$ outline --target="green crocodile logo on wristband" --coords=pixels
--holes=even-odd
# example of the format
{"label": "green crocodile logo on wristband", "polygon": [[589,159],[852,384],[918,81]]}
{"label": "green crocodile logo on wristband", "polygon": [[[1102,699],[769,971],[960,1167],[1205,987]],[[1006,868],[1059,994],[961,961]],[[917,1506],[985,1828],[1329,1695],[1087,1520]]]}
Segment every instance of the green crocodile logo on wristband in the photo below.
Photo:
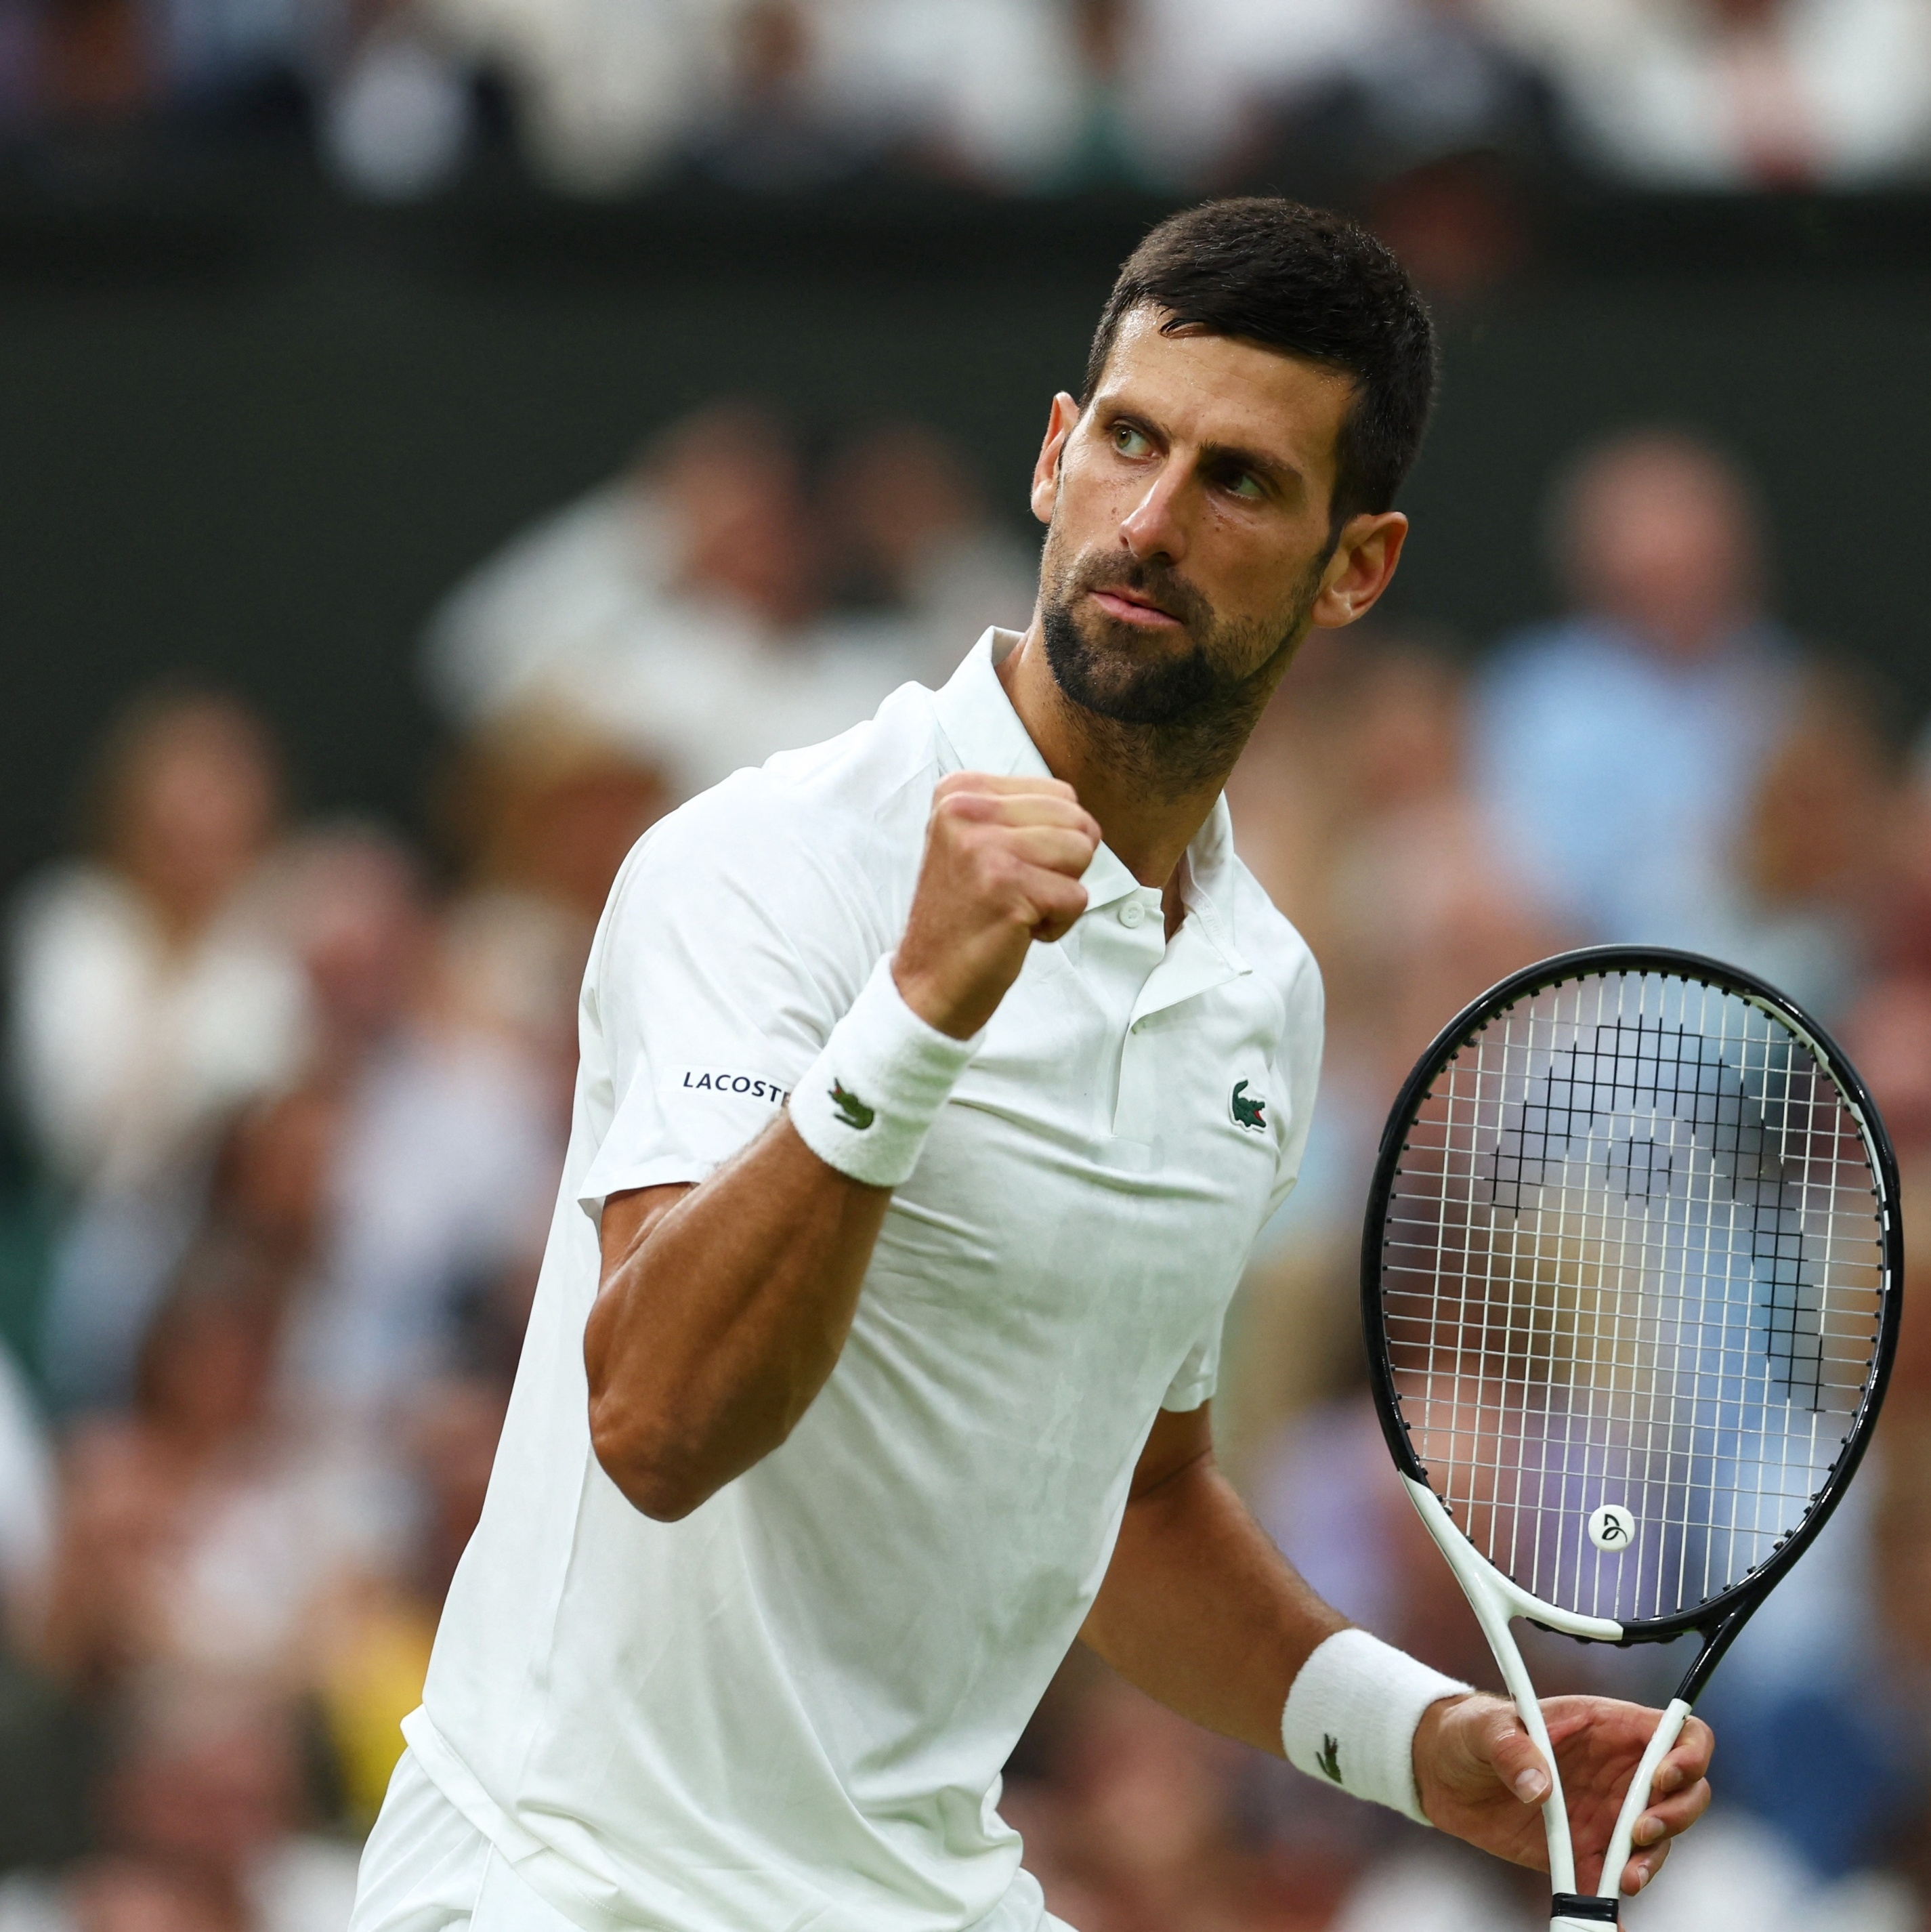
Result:
{"label": "green crocodile logo on wristband", "polygon": [[1340,1768],[1339,1740],[1332,1735],[1324,1734],[1322,1748],[1317,1759],[1321,1772],[1337,1784],[1342,1783],[1342,1774]]}
{"label": "green crocodile logo on wristband", "polygon": [[863,1131],[871,1127],[876,1118],[875,1111],[844,1088],[835,1079],[829,1095],[844,1124],[856,1130]]}

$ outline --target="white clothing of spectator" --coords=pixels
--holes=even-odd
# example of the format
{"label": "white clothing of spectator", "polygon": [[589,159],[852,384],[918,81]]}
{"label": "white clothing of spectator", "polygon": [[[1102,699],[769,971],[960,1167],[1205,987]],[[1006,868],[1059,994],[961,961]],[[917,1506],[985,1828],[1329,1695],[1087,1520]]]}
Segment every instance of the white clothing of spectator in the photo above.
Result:
{"label": "white clothing of spectator", "polygon": [[1812,184],[1840,188],[1870,185],[1921,171],[1931,157],[1931,8],[1923,0],[1483,0],[1497,22],[1544,61],[1558,79],[1580,147],[1607,170],[1645,186],[1719,190]]}
{"label": "white clothing of spectator", "polygon": [[55,1483],[52,1460],[34,1399],[10,1351],[0,1343],[0,1609],[20,1614],[34,1605],[45,1582],[54,1546]]}
{"label": "white clothing of spectator", "polygon": [[517,130],[528,160],[542,178],[565,190],[598,194],[631,188],[667,162],[717,100],[725,83],[730,9],[712,0],[424,0],[424,18],[445,42],[472,63],[504,75],[516,105]]}
{"label": "white clothing of spectator", "polygon": [[259,888],[279,803],[273,752],[259,723],[230,700],[190,695],[139,703],[109,734],[94,785],[97,857],[59,863],[28,884],[18,903],[12,931],[13,1060],[23,1111],[38,1154],[55,1176],[75,1187],[122,1190],[144,1186],[193,1157],[209,1130],[241,1101],[284,1078],[301,1051],[304,1002],[300,975],[274,928]]}
{"label": "white clothing of spectator", "polygon": [[1562,562],[1579,606],[1572,616],[1525,633],[1505,646],[1477,682],[1471,710],[1472,779],[1504,853],[1578,938],[1711,947],[1744,811],[1789,707],[1792,642],[1760,614],[1759,538],[1744,484],[1722,457],[1684,436],[1643,431],[1615,441],[1587,455],[1568,483],[1560,514]]}
{"label": "white clothing of spectator", "polygon": [[352,1094],[334,1152],[322,1249],[313,1275],[301,1292],[286,1348],[285,1371],[294,1390],[337,1414],[377,1414],[388,1402],[448,1366],[451,1334],[465,1292],[485,1293],[521,1258],[539,1253],[562,1161],[560,1128],[540,1071],[509,1048],[472,1034],[412,1028],[376,1050]]}
{"label": "white clothing of spectator", "polygon": [[990,185],[1018,188],[1048,174],[1066,157],[1081,130],[1084,78],[1068,8],[1035,0],[814,0],[808,10],[820,50],[819,59],[828,108],[868,128],[876,145],[917,144]]}
{"label": "white clothing of spectator", "polygon": [[58,1176],[77,1185],[139,1186],[167,1168],[238,1102],[275,1084],[292,1069],[302,1040],[303,998],[300,976],[256,904],[236,904],[184,949],[170,946],[142,896],[108,868],[78,862],[60,866],[29,884],[16,910],[13,955],[15,1058],[25,1112],[42,1156]]}
{"label": "white clothing of spectator", "polygon": [[[425,644],[427,677],[447,714],[469,728],[532,700],[580,712],[688,796],[773,753],[832,736],[909,677],[931,675],[934,649],[925,616],[903,616],[897,623],[852,622],[823,613],[821,543],[808,524],[793,453],[781,430],[753,407],[723,404],[676,426],[638,470],[521,536],[456,590],[432,618]],[[929,574],[933,611],[952,610],[958,572],[982,581],[985,562],[958,545],[932,544],[916,566]],[[952,658],[963,657],[973,638],[961,631]]]}
{"label": "white clothing of spectator", "polygon": [[1177,177],[1199,178],[1228,158],[1248,130],[1249,111],[1263,101],[1282,100],[1317,86],[1405,23],[1412,11],[1411,0],[1141,0],[1135,46],[1122,78],[1132,119],[1141,128],[1150,152]]}

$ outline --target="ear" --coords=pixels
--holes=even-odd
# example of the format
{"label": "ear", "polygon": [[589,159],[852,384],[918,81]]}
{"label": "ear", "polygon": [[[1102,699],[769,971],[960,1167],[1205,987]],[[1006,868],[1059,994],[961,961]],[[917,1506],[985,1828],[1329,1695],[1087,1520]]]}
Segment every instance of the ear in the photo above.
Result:
{"label": "ear", "polygon": [[1045,435],[1035,466],[1030,499],[1033,514],[1042,524],[1051,523],[1059,487],[1060,461],[1066,443],[1078,422],[1081,412],[1080,404],[1070,394],[1063,392],[1054,397]]}
{"label": "ear", "polygon": [[1326,571],[1311,614],[1313,627],[1338,629],[1360,620],[1378,602],[1395,574],[1407,537],[1409,520],[1401,512],[1358,514],[1345,526]]}

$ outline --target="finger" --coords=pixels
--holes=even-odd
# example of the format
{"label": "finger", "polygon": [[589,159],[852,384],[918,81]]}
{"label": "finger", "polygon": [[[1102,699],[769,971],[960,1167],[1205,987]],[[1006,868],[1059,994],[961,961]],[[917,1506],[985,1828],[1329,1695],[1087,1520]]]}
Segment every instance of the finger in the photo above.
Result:
{"label": "finger", "polygon": [[1035,874],[1035,883],[1030,895],[1036,916],[1030,926],[1033,938],[1038,942],[1052,943],[1063,937],[1086,910],[1088,895],[1078,880],[1054,872],[1041,872]]}
{"label": "finger", "polygon": [[1083,874],[1093,860],[1093,844],[1076,829],[1061,826],[1036,826],[1015,829],[1010,836],[1007,849],[1024,865],[1075,878]]}
{"label": "finger", "polygon": [[1036,824],[1059,825],[1084,830],[1096,844],[1102,833],[1097,821],[1075,799],[1056,794],[994,794],[973,790],[958,790],[948,796],[936,808],[946,818],[970,823],[1018,826]]}
{"label": "finger", "polygon": [[1663,1802],[1652,1804],[1639,1819],[1632,1834],[1632,1842],[1639,1846],[1648,1845],[1682,1832],[1700,1818],[1711,1802],[1712,1788],[1708,1781],[1700,1780],[1687,1790],[1675,1795]]}
{"label": "finger", "polygon": [[1658,1795],[1667,1795],[1702,1779],[1708,1772],[1714,1747],[1714,1732],[1704,1721],[1693,1716],[1687,1720],[1681,1736],[1658,1767],[1652,1788]]}
{"label": "finger", "polygon": [[1547,1765],[1513,1710],[1504,1707],[1489,1715],[1480,1733],[1481,1744],[1501,1784],[1525,1804],[1539,1805],[1548,1797],[1552,1784]]}
{"label": "finger", "polygon": [[1666,1841],[1630,1859],[1624,1868],[1621,1888],[1625,1894],[1633,1896],[1651,1882],[1668,1857],[1671,1845]]}

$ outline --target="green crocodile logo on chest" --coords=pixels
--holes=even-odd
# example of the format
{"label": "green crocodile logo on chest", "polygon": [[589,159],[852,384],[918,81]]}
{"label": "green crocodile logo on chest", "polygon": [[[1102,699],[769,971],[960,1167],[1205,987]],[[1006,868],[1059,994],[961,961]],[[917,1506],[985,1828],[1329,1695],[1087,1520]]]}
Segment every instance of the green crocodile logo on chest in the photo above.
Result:
{"label": "green crocodile logo on chest", "polygon": [[844,1124],[859,1132],[869,1129],[876,1119],[875,1110],[845,1089],[835,1079],[829,1095]]}
{"label": "green crocodile logo on chest", "polygon": [[1264,1110],[1267,1103],[1264,1096],[1247,1094],[1249,1082],[1243,1079],[1236,1083],[1231,1095],[1231,1115],[1236,1124],[1245,1129],[1264,1132],[1267,1126]]}

